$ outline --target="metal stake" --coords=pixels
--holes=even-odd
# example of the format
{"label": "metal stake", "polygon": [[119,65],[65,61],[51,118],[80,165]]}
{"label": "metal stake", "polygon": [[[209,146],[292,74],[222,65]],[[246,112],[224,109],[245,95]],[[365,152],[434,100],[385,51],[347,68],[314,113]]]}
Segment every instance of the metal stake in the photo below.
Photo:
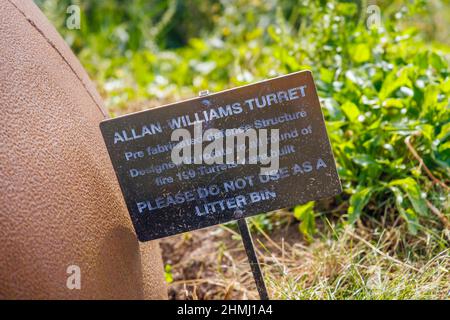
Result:
{"label": "metal stake", "polygon": [[258,292],[261,300],[269,300],[269,298],[265,284],[256,253],[254,247],[252,238],[248,228],[248,226],[245,218],[237,220],[238,225],[244,246],[248,259],[253,275]]}

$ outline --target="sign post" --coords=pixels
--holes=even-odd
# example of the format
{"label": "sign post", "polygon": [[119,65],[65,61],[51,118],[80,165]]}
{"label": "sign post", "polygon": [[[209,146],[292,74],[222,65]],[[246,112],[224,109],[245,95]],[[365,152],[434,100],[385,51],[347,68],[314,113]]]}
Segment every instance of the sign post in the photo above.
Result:
{"label": "sign post", "polygon": [[253,275],[258,292],[261,300],[269,300],[268,294],[257,256],[254,247],[251,235],[245,218],[237,220],[238,225],[244,246],[248,259]]}
{"label": "sign post", "polygon": [[139,241],[148,241],[227,222],[237,220],[249,261],[261,299],[268,297],[245,218],[250,216],[336,195],[342,191],[314,82],[310,71],[303,71],[220,92],[210,94],[206,91],[196,98],[119,117],[101,122],[100,127]]}

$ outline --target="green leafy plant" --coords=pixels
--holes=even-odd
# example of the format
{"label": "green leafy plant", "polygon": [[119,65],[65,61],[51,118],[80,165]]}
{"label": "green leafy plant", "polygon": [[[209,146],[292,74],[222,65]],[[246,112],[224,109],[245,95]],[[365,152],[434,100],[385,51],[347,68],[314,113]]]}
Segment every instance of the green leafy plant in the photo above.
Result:
{"label": "green leafy plant", "polygon": [[299,205],[294,208],[294,214],[295,218],[302,222],[299,225],[299,231],[305,236],[307,240],[311,240],[313,235],[316,231],[315,217],[314,212],[314,200],[303,205]]}

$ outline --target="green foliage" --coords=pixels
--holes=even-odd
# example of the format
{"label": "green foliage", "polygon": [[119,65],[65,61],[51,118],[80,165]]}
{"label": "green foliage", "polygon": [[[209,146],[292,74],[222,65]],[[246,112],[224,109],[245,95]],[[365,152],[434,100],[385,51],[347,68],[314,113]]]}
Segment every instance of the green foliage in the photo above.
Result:
{"label": "green foliage", "polygon": [[362,211],[369,201],[374,189],[370,187],[365,187],[367,188],[361,188],[357,189],[355,193],[350,197],[348,213],[348,217],[349,223],[353,224],[356,220],[360,218]]}
{"label": "green foliage", "polygon": [[[192,96],[204,89],[215,91],[304,69],[312,70],[323,106],[324,115],[345,193],[337,199],[337,205],[344,203],[348,210],[348,222],[353,223],[366,213],[375,216],[390,212],[404,218],[411,233],[417,233],[422,222],[434,218],[428,211],[425,198],[448,214],[448,192],[432,184],[405,144],[405,139],[410,136],[415,149],[437,179],[448,182],[450,164],[449,49],[446,45],[427,41],[428,33],[414,28],[413,22],[429,16],[431,4],[425,1],[413,1],[401,6],[397,2],[381,1],[382,27],[367,29],[366,2],[304,0],[291,2],[238,0],[230,1],[173,1],[102,1],[90,2],[82,7],[82,25],[80,31],[64,29],[62,21],[55,22],[95,80],[112,114],[125,112],[132,102],[142,103],[149,100],[157,104]],[[300,229],[308,238],[315,232],[315,217],[312,203],[295,207],[294,214],[301,222]],[[48,14],[63,10],[68,1],[39,1]],[[438,2],[448,10],[449,5]]]}
{"label": "green foliage", "polygon": [[307,240],[311,240],[313,235],[316,231],[315,217],[314,210],[314,200],[303,205],[297,205],[294,209],[294,217],[300,221],[299,227],[299,231],[305,236]]}
{"label": "green foliage", "polygon": [[172,283],[173,281],[172,266],[170,264],[166,264],[164,268],[165,275],[165,279],[167,283]]}

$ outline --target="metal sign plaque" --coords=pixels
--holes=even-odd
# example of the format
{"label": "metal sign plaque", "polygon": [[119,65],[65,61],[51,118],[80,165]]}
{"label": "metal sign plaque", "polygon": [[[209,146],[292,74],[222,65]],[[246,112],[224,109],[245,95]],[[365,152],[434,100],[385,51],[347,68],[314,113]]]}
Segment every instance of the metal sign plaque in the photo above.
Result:
{"label": "metal sign plaque", "polygon": [[[322,198],[333,196],[341,192],[341,187],[325,126],[318,97],[311,73],[304,71],[172,104],[103,121],[100,126],[106,145],[138,237],[140,241],[147,241],[230,221]],[[244,132],[244,139],[240,140],[233,135],[238,132]],[[265,150],[261,143],[265,134],[267,144]],[[272,168],[263,172],[268,167]]]}

